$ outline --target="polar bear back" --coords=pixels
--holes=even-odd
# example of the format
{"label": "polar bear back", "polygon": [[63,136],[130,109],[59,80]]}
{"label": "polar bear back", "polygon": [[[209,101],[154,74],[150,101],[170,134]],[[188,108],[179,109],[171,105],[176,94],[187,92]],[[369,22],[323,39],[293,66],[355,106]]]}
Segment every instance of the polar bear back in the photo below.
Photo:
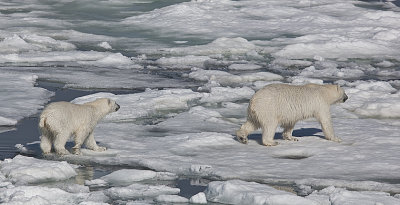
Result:
{"label": "polar bear back", "polygon": [[86,129],[91,129],[97,124],[97,120],[92,120],[96,118],[95,116],[97,111],[94,107],[86,105],[73,104],[68,102],[56,102],[48,105],[44,110],[41,115],[41,121],[40,126],[45,126],[49,128],[54,132],[61,132],[61,130],[69,130],[70,132],[74,132],[78,129],[85,125]]}
{"label": "polar bear back", "polygon": [[250,118],[259,122],[264,122],[268,123],[269,120],[277,120],[279,124],[294,124],[295,122],[315,116],[316,112],[327,109],[326,107],[333,103],[331,99],[336,98],[336,96],[331,97],[332,93],[328,87],[323,85],[310,84],[299,86],[283,84],[271,84],[256,92],[250,101],[248,112]]}

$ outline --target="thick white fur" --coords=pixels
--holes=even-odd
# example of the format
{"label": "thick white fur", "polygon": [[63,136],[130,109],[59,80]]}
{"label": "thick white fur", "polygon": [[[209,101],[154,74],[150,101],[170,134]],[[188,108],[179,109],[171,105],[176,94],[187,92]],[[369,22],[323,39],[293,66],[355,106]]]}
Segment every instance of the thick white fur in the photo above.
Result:
{"label": "thick white fur", "polygon": [[262,128],[262,144],[268,146],[272,146],[277,144],[274,140],[275,131],[279,124],[284,129],[283,134],[283,138],[287,140],[298,141],[292,135],[292,133],[295,123],[301,120],[314,117],[319,121],[326,139],[338,142],[342,141],[334,135],[331,119],[330,110],[330,105],[337,103],[346,101],[348,98],[343,89],[337,85],[324,85],[310,84],[298,86],[283,84],[271,84],[256,92],[250,101],[248,108],[248,116],[247,120],[236,133],[238,140],[243,143],[248,143],[247,136],[253,131],[259,128]]}
{"label": "thick white fur", "polygon": [[99,151],[103,151],[107,148],[98,146],[94,138],[93,131],[99,120],[109,113],[117,111],[119,109],[119,105],[113,100],[105,98],[101,98],[81,105],[67,102],[57,102],[49,104],[43,111],[40,116],[39,128],[42,134],[40,147],[45,155],[51,152],[52,144],[54,144],[54,148],[57,154],[62,155],[70,153],[65,149],[65,145],[70,136],[74,135],[74,139],[75,145],[72,149],[74,154],[80,154],[81,145],[84,143],[88,149]]}

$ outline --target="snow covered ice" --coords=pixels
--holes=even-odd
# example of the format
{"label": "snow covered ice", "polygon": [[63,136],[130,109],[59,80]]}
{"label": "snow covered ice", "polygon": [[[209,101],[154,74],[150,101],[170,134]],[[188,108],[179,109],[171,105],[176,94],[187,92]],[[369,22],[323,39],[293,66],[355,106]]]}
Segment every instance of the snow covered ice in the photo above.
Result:
{"label": "snow covered ice", "polygon": [[[239,204],[400,204],[400,46],[399,1],[291,0],[277,1],[244,0],[140,1],[22,1],[0,2],[0,141],[0,155],[3,148],[1,139],[9,139],[8,133],[23,125],[22,119],[35,119],[46,104],[59,98],[59,90],[67,90],[74,94],[72,103],[84,103],[100,97],[112,98],[122,106],[120,110],[107,116],[96,128],[94,135],[99,144],[108,148],[105,152],[96,152],[82,148],[82,155],[42,156],[39,150],[39,136],[24,132],[24,138],[32,138],[28,145],[15,140],[20,154],[10,159],[0,158],[0,204],[210,204],[214,203]],[[293,134],[299,138],[298,142],[283,141],[279,127],[275,137],[280,145],[273,147],[262,147],[260,130],[250,134],[248,145],[240,144],[233,134],[246,119],[248,101],[256,91],[271,83],[309,84],[336,83],[344,88],[349,98],[345,103],[333,106],[331,110],[335,132],[344,142],[338,143],[325,140],[319,124],[312,119],[296,124]],[[182,180],[189,180],[190,188],[181,185]]]}

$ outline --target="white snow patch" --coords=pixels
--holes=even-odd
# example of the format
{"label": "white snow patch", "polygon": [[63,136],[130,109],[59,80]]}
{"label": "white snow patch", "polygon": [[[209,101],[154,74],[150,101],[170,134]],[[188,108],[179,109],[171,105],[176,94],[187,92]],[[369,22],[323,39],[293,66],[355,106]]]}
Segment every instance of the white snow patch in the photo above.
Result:
{"label": "white snow patch", "polygon": [[176,195],[160,195],[158,196],[157,196],[155,200],[158,202],[165,203],[187,203],[190,201],[187,198]]}
{"label": "white snow patch", "polygon": [[207,200],[206,196],[204,192],[201,192],[191,197],[189,202],[191,203],[198,204],[207,204]]}
{"label": "white snow patch", "polygon": [[68,179],[77,175],[74,169],[71,165],[64,161],[63,162],[51,161],[36,159],[35,158],[18,155],[12,159],[7,159],[0,163],[0,169],[6,176],[9,179],[14,183],[19,184],[24,184],[41,183],[51,181],[59,181]]}
{"label": "white snow patch", "polygon": [[295,195],[289,192],[281,191],[273,188],[267,185],[260,184],[253,182],[248,182],[237,180],[231,180],[227,181],[218,181],[210,182],[205,192],[208,201],[230,204],[272,204],[294,204],[298,205],[302,204],[307,205],[318,204],[311,200],[301,197]]}
{"label": "white snow patch", "polygon": [[400,104],[398,103],[400,100],[400,93],[387,82],[379,81],[356,81],[352,83],[342,82],[345,85],[350,86],[350,88],[346,88],[346,92],[350,99],[345,103],[339,105],[344,108],[354,112],[359,115],[366,117],[383,118],[400,118]]}
{"label": "white snow patch", "polygon": [[42,88],[34,87],[37,77],[36,75],[1,72],[0,75],[0,103],[1,101],[0,110],[0,126],[3,125],[9,126],[14,125],[20,120],[25,117],[35,114],[39,109],[43,108],[43,106],[49,99],[53,93]]}
{"label": "white snow patch", "polygon": [[259,72],[255,73],[238,75],[234,75],[224,71],[214,70],[192,69],[192,73],[189,73],[188,77],[199,81],[214,81],[221,85],[226,86],[239,85],[237,84],[259,81],[267,81],[282,80],[283,78],[282,76],[268,72]]}
{"label": "white snow patch", "polygon": [[149,89],[142,93],[131,94],[121,95],[116,95],[109,93],[98,93],[91,95],[81,97],[76,99],[71,102],[75,103],[80,104],[94,100],[97,98],[110,98],[116,101],[121,107],[119,111],[106,116],[105,120],[111,120],[115,121],[128,120],[141,117],[152,115],[162,111],[187,109],[190,102],[201,98],[205,95],[203,94],[191,91],[190,89],[177,89],[155,90],[151,90]]}
{"label": "white snow patch", "polygon": [[212,87],[210,91],[210,94],[203,97],[200,101],[201,102],[213,103],[226,102],[232,102],[240,100],[249,99],[252,97],[255,92],[254,90],[248,87],[237,88],[223,87]]}
{"label": "white snow patch", "polygon": [[379,192],[366,191],[364,192],[350,191],[340,188],[336,188],[333,186],[324,189],[320,191],[317,191],[306,197],[308,199],[316,201],[320,204],[346,205],[359,204],[371,205],[384,204],[391,205],[395,205],[400,203],[400,199],[392,197],[389,193]]}
{"label": "white snow patch", "polygon": [[56,188],[52,188],[36,186],[16,186],[18,187],[7,188],[9,189],[0,188],[0,202],[7,204],[53,204],[57,205],[72,204],[78,204],[85,201],[104,202],[102,198],[99,198],[93,199],[94,196],[98,196],[97,192],[87,193],[69,193],[60,189]]}
{"label": "white snow patch", "polygon": [[254,70],[261,69],[262,67],[262,66],[254,64],[232,64],[227,68],[230,70]]}
{"label": "white snow patch", "polygon": [[152,179],[153,180],[168,180],[175,179],[178,177],[172,173],[160,172],[156,172],[149,170],[144,170],[126,169],[122,169],[117,171],[116,171],[104,176],[99,179],[97,179],[90,181],[85,182],[85,184],[95,185],[100,186],[104,184],[104,182],[106,182],[111,185],[114,186],[124,186],[132,184],[135,182]]}
{"label": "white snow patch", "polygon": [[180,190],[179,188],[173,188],[163,185],[156,185],[156,186],[140,184],[132,184],[132,185],[125,187],[113,187],[106,190],[104,192],[106,195],[113,199],[120,199],[124,200],[135,199],[146,197],[155,197],[161,195],[170,195],[177,194],[181,191]]}
{"label": "white snow patch", "polygon": [[102,42],[98,44],[98,46],[104,48],[104,49],[108,49],[108,50],[112,49],[111,45],[107,42]]}
{"label": "white snow patch", "polygon": [[168,68],[171,67],[175,69],[178,68],[185,69],[189,69],[193,67],[204,67],[204,63],[208,60],[212,59],[211,58],[207,56],[201,56],[187,55],[189,56],[179,57],[163,57],[155,61],[159,66],[166,67]]}

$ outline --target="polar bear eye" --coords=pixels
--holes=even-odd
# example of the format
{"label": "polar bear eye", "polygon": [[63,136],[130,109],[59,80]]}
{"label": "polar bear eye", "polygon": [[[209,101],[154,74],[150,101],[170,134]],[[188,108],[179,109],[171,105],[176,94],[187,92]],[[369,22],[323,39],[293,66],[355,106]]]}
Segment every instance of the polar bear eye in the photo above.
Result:
{"label": "polar bear eye", "polygon": [[109,99],[107,100],[109,105],[111,105],[111,100]]}

